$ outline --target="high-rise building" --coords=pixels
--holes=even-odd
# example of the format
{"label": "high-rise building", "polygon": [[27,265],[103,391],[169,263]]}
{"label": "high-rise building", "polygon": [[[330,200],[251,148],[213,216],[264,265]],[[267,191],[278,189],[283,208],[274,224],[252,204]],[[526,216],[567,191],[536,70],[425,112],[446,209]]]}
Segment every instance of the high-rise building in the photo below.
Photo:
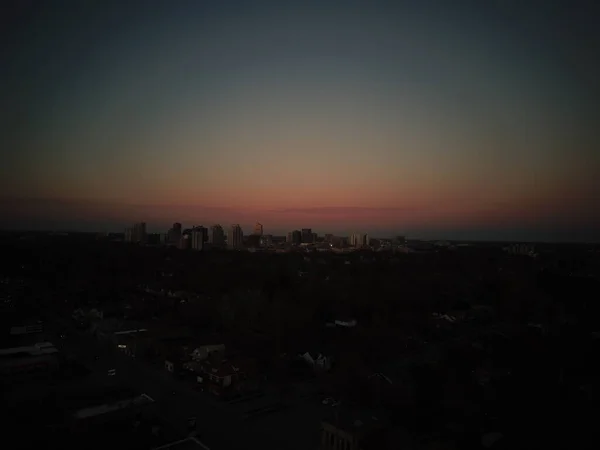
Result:
{"label": "high-rise building", "polygon": [[313,236],[312,229],[308,228],[304,229],[302,229],[301,234],[301,239],[302,243],[306,243],[309,244],[313,243]]}
{"label": "high-rise building", "polygon": [[364,247],[369,245],[369,238],[367,234],[360,233],[356,233],[352,235],[349,237],[350,246],[358,248]]}
{"label": "high-rise building", "polygon": [[257,222],[255,223],[253,234],[256,235],[262,236],[263,234],[263,225]]}
{"label": "high-rise building", "polygon": [[202,239],[203,243],[207,243],[208,241],[208,234],[209,236],[208,230],[209,229],[203,226],[196,226],[192,228],[194,229],[192,230],[196,230],[200,232],[202,236]]}
{"label": "high-rise building", "polygon": [[287,242],[293,245],[299,245],[302,241],[302,236],[301,231],[297,230],[296,230],[289,232],[287,238]]}
{"label": "high-rise building", "polygon": [[241,227],[237,224],[233,224],[228,234],[227,239],[228,247],[233,249],[237,249],[243,247],[243,232]]}
{"label": "high-rise building", "polygon": [[330,244],[333,243],[334,235],[332,234],[325,234],[324,239],[325,242]]}
{"label": "high-rise building", "polygon": [[355,247],[356,246],[357,234],[351,234],[348,239],[349,243],[349,244],[351,247]]}
{"label": "high-rise building", "polygon": [[208,243],[216,247],[220,247],[224,246],[225,242],[225,233],[222,226],[218,224],[214,224],[216,225],[211,226],[208,235]]}
{"label": "high-rise building", "polygon": [[181,239],[182,233],[182,224],[180,223],[174,223],[172,228],[168,231],[168,240],[170,244],[179,245]]}
{"label": "high-rise building", "polygon": [[190,248],[191,244],[190,234],[185,232],[181,235],[178,245],[178,249],[185,250]]}
{"label": "high-rise building", "polygon": [[137,227],[135,227],[137,235],[136,237],[137,237],[138,242],[143,243],[147,242],[147,230],[145,221],[137,224]]}
{"label": "high-rise building", "polygon": [[192,228],[191,237],[191,248],[194,250],[203,250],[205,241],[206,241],[205,237],[207,236],[207,228],[200,226]]}
{"label": "high-rise building", "polygon": [[146,229],[146,223],[142,222],[138,223],[135,223],[132,227],[125,230],[125,241],[133,243],[145,243],[147,238]]}

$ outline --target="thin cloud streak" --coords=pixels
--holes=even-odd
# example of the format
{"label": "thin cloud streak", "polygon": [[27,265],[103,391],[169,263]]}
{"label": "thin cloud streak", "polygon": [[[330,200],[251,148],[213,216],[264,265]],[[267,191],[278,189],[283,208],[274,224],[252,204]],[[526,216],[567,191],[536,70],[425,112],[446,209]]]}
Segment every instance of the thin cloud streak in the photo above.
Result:
{"label": "thin cloud streak", "polygon": [[427,208],[421,207],[400,207],[396,208],[378,207],[355,207],[333,206],[331,207],[294,208],[268,210],[270,212],[284,214],[314,214],[321,215],[325,214],[340,215],[353,214],[374,213],[400,213],[421,211]]}

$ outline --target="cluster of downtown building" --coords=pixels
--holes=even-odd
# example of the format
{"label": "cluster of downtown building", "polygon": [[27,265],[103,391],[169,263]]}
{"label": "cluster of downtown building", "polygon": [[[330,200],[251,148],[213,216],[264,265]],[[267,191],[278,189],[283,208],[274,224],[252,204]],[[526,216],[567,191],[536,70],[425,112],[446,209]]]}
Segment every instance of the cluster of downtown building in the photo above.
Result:
{"label": "cluster of downtown building", "polygon": [[358,249],[391,249],[404,246],[406,241],[402,235],[392,239],[370,239],[368,233],[356,233],[347,237],[343,237],[327,234],[321,237],[310,228],[290,231],[286,236],[274,236],[270,234],[264,234],[262,224],[256,223],[250,235],[244,235],[242,228],[239,224],[233,224],[227,230],[218,224],[209,227],[199,226],[184,229],[181,223],[176,223],[164,234],[148,234],[146,230],[146,223],[140,222],[125,230],[124,240],[129,243],[152,244],[175,246],[180,249],[202,250],[212,248],[226,248],[234,250],[245,250],[254,251],[265,250],[286,251],[292,249],[303,248],[307,250],[329,250],[336,249],[348,251]]}

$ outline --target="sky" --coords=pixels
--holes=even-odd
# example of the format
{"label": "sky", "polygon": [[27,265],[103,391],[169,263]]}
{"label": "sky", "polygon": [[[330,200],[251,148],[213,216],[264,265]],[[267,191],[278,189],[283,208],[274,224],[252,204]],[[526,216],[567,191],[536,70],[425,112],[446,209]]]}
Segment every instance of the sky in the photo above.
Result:
{"label": "sky", "polygon": [[300,1],[110,1],[17,1],[2,6],[1,130],[4,142],[0,170],[0,228],[120,231],[134,222],[145,221],[151,231],[164,231],[175,221],[185,226],[240,223],[247,233],[258,220],[271,235],[309,227],[320,233],[344,234],[362,232],[381,237],[399,235],[439,239],[600,240],[600,32],[595,28],[593,2],[536,0]]}

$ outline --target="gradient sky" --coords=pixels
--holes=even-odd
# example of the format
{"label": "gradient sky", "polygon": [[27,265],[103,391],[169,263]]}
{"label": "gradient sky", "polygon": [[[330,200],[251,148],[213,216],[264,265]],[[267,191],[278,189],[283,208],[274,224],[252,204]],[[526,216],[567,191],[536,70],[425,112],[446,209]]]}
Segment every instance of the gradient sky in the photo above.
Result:
{"label": "gradient sky", "polygon": [[294,228],[311,227],[320,233],[366,232],[384,237],[399,234],[429,238],[598,240],[600,227],[600,64],[600,38],[591,2],[506,0],[330,1],[147,1],[20,1],[3,11],[1,94],[2,104],[1,227],[120,230],[133,221],[147,221],[151,230],[161,231],[176,221],[191,224],[240,223],[247,232],[255,221],[263,223],[267,233],[282,234]]}

